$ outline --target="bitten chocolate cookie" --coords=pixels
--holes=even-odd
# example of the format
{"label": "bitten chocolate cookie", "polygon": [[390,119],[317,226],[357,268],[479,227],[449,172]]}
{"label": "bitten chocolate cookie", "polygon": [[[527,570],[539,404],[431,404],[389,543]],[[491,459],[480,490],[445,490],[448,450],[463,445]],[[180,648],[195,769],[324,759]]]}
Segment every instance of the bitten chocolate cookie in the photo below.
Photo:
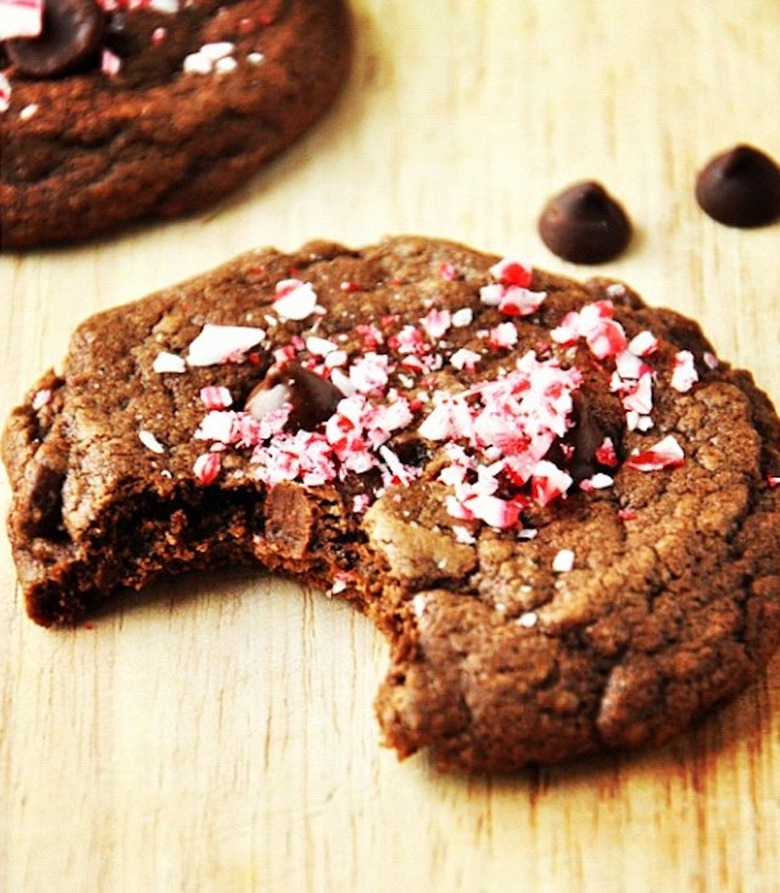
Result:
{"label": "bitten chocolate cookie", "polygon": [[447,242],[400,237],[359,251],[317,241],[292,254],[259,249],[201,277],[89,319],[77,328],[62,373],[47,372],[9,419],[2,446],[14,493],[8,528],[29,614],[43,625],[72,623],[157,576],[222,565],[251,564],[290,575],[350,601],[373,618],[390,640],[393,661],[375,704],[385,740],[403,757],[426,747],[441,768],[497,773],[604,749],[660,744],[745,686],[765,666],[780,637],[780,421],[750,375],[719,360],[696,324],[668,309],[652,309],[623,284],[600,279],[583,284]]}
{"label": "bitten chocolate cookie", "polygon": [[[267,159],[284,149],[324,114],[345,80],[351,56],[351,28],[345,2],[337,0],[98,0],[1,0],[0,7],[0,73],[0,248],[16,250],[88,239],[140,219],[177,217],[210,206],[244,183]],[[35,9],[41,34],[31,37],[8,36],[36,32]]]}

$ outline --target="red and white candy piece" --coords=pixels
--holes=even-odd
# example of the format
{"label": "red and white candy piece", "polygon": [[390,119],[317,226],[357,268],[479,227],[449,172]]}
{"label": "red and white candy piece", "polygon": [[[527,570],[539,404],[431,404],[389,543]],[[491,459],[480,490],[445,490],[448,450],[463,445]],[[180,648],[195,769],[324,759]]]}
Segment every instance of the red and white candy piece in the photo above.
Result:
{"label": "red and white candy piece", "polygon": [[191,366],[207,366],[230,362],[239,362],[243,360],[247,351],[261,342],[265,336],[264,330],[255,327],[206,324],[199,335],[190,343],[186,362]]}
{"label": "red and white candy piece", "polygon": [[685,455],[683,449],[673,435],[668,435],[647,450],[635,453],[629,456],[625,464],[628,467],[645,472],[655,471],[680,466],[684,461]]}
{"label": "red and white candy piece", "polygon": [[44,5],[43,0],[0,0],[0,40],[37,37],[41,34],[43,26],[43,13]]}

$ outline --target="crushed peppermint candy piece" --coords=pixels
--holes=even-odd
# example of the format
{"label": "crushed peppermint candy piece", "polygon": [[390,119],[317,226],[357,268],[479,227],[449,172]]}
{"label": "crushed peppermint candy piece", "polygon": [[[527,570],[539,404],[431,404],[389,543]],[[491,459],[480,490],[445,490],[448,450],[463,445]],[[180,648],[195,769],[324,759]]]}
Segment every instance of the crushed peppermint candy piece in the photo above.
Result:
{"label": "crushed peppermint candy piece", "polygon": [[219,452],[209,452],[198,456],[193,466],[193,472],[197,480],[202,484],[207,485],[213,482],[219,475],[221,468],[221,456]]}
{"label": "crushed peppermint candy piece", "polygon": [[680,466],[684,461],[685,455],[683,449],[673,435],[668,435],[647,450],[631,454],[626,461],[625,466],[644,472],[660,470]]}
{"label": "crushed peppermint candy piece", "polygon": [[718,367],[720,362],[715,354],[707,350],[703,355],[703,360],[705,364],[710,370],[714,370]]}
{"label": "crushed peppermint candy piece", "polygon": [[273,303],[273,309],[282,320],[291,320],[300,321],[305,319],[315,312],[317,304],[317,297],[312,285],[291,277],[276,284],[276,297]]}
{"label": "crushed peppermint candy piece", "polygon": [[689,391],[698,380],[698,374],[694,364],[694,356],[690,351],[682,350],[675,355],[673,369],[671,379],[671,386],[678,391],[683,393]]}
{"label": "crushed peppermint candy piece", "polygon": [[575,560],[575,553],[570,549],[560,549],[554,557],[552,564],[552,570],[556,573],[568,573],[573,569]]}
{"label": "crushed peppermint candy piece", "polygon": [[146,429],[141,429],[138,433],[139,441],[148,449],[157,454],[163,454],[165,451],[165,447],[163,446],[152,432]]}
{"label": "crushed peppermint candy piece", "polygon": [[451,320],[452,326],[456,328],[461,328],[466,327],[472,323],[473,319],[473,310],[469,307],[463,307],[452,313]]}
{"label": "crushed peppermint candy piece", "polygon": [[573,483],[573,477],[548,460],[542,460],[537,465],[531,479],[531,488],[532,496],[539,505],[543,507],[566,493]]}
{"label": "crushed peppermint candy piece", "polygon": [[530,315],[536,312],[546,298],[546,293],[533,291],[513,284],[507,285],[500,283],[493,283],[480,288],[480,301],[487,306],[497,307],[503,314],[513,317]]}
{"label": "crushed peppermint candy piece", "polygon": [[451,355],[450,360],[451,365],[460,370],[467,369],[472,369],[481,359],[480,353],[464,348],[460,348]]}
{"label": "crushed peppermint candy piece", "polygon": [[456,542],[469,545],[476,543],[476,539],[468,528],[462,525],[453,525],[452,529]]}
{"label": "crushed peppermint candy piece", "polygon": [[594,356],[601,360],[617,356],[628,348],[628,342],[622,325],[613,319],[613,305],[611,301],[601,300],[586,305],[579,311],[571,311],[565,316],[560,325],[551,331],[551,337],[557,344],[572,345],[583,337]]}
{"label": "crushed peppermint candy piece", "polygon": [[492,266],[489,271],[493,277],[501,283],[507,285],[514,285],[523,288],[529,288],[531,284],[533,271],[532,267],[523,260],[515,257],[507,256],[502,259]]}
{"label": "crushed peppermint candy piece", "polygon": [[10,105],[12,90],[9,80],[4,73],[0,72],[0,113],[7,111]]}
{"label": "crushed peppermint candy piece", "polygon": [[227,41],[205,43],[199,50],[186,56],[183,61],[182,68],[185,73],[205,74],[230,72],[235,69],[238,63],[232,55],[235,49],[235,44]]}
{"label": "crushed peppermint candy piece", "polygon": [[186,362],[191,366],[208,366],[231,362],[242,362],[245,358],[246,352],[261,342],[265,336],[265,331],[259,328],[244,326],[216,325],[207,323],[197,337],[190,343]]}
{"label": "crushed peppermint candy piece", "polygon": [[629,352],[639,357],[649,356],[656,351],[658,347],[658,341],[657,337],[647,330],[643,330],[631,339],[628,345]]}
{"label": "crushed peppermint candy piece", "polygon": [[614,481],[612,477],[602,472],[598,472],[589,478],[581,480],[579,484],[580,489],[586,492],[591,492],[596,490],[607,489],[614,485]]}
{"label": "crushed peppermint candy piece", "polygon": [[769,487],[773,489],[778,486],[780,486],[780,475],[775,475],[769,474],[771,475],[767,475],[767,480]]}
{"label": "crushed peppermint candy piece", "polygon": [[309,336],[305,341],[306,349],[313,355],[319,357],[326,357],[333,352],[338,350],[338,345],[332,340],[316,336]]}
{"label": "crushed peppermint candy piece", "polygon": [[200,392],[200,398],[208,410],[219,410],[226,409],[232,405],[233,399],[228,388],[221,386],[216,386],[212,385],[203,387]]}
{"label": "crushed peppermint candy piece", "polygon": [[108,77],[114,77],[121,71],[122,65],[122,59],[108,48],[103,48],[101,52],[101,73]]}
{"label": "crushed peppermint candy piece", "polygon": [[611,438],[605,437],[601,445],[596,450],[594,456],[598,464],[608,467],[617,467],[618,463],[618,459],[614,444]]}
{"label": "crushed peppermint candy piece", "polygon": [[186,372],[186,362],[182,357],[167,351],[161,351],[154,360],[152,370],[157,373],[174,373],[178,374]]}
{"label": "crushed peppermint candy piece", "polygon": [[51,389],[47,388],[37,390],[33,396],[31,406],[34,411],[38,411],[50,402],[52,394]]}
{"label": "crushed peppermint candy piece", "polygon": [[19,38],[31,38],[40,36],[43,28],[43,21],[44,5],[43,0],[0,0],[0,40],[5,40]]}
{"label": "crushed peppermint candy piece", "polygon": [[[147,3],[149,8],[157,12],[174,15],[178,12],[182,4],[182,0],[141,0],[141,3]],[[134,0],[130,0],[131,5]]]}
{"label": "crushed peppermint candy piece", "polygon": [[432,308],[426,316],[421,321],[421,325],[430,339],[435,342],[443,336],[449,329],[452,323],[452,318],[449,310],[440,310],[436,308]]}
{"label": "crushed peppermint candy piece", "polygon": [[488,342],[491,347],[498,348],[511,348],[518,342],[518,332],[515,324],[508,321],[498,325],[489,332],[488,337]]}
{"label": "crushed peppermint candy piece", "polygon": [[536,626],[538,622],[538,616],[535,612],[531,611],[529,612],[525,612],[519,616],[515,622],[517,625],[527,629],[530,629]]}

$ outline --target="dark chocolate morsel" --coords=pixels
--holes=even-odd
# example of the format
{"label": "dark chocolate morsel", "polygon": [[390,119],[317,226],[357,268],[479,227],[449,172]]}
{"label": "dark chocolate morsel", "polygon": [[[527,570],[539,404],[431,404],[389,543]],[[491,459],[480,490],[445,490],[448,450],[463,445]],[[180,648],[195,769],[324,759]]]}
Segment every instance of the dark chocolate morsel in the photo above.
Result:
{"label": "dark chocolate morsel", "polygon": [[615,447],[620,438],[619,430],[613,430],[613,426],[597,418],[591,407],[589,400],[580,392],[576,392],[573,396],[572,426],[562,442],[555,442],[546,457],[561,467],[565,467],[576,483],[591,477],[598,472],[610,471],[596,457],[606,438],[609,438]]}
{"label": "dark chocolate morsel", "polygon": [[245,405],[248,412],[257,418],[261,418],[270,411],[286,403],[290,403],[292,407],[287,424],[294,430],[312,430],[331,416],[344,395],[332,382],[296,363],[289,363],[283,366],[272,369],[260,383],[249,394]]}
{"label": "dark chocolate morsel", "polygon": [[768,156],[752,146],[740,144],[710,160],[698,175],[695,188],[695,196],[700,207],[713,219],[728,226],[746,228],[766,225],[780,218],[780,167]]}
{"label": "dark chocolate morsel", "polygon": [[598,182],[584,181],[573,185],[551,199],[542,211],[539,221],[539,233],[546,246],[559,257],[572,262],[584,264],[596,264],[612,259],[621,253],[629,243],[632,232],[631,224],[623,208]]}
{"label": "dark chocolate morsel", "polygon": [[6,42],[6,51],[13,65],[23,74],[36,78],[56,78],[88,67],[96,63],[102,44],[105,25],[105,15],[100,6],[92,0],[45,0],[42,35],[34,38],[16,38]]}

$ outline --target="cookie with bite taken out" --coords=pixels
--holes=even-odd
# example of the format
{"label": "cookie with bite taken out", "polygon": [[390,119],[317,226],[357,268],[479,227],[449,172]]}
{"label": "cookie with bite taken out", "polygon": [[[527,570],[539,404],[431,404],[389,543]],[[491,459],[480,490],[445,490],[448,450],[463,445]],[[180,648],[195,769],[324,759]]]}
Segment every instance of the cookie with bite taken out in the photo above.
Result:
{"label": "cookie with bite taken out", "polygon": [[207,274],[86,320],[75,332],[63,368],[44,374],[6,424],[1,447],[14,492],[8,528],[28,613],[40,625],[72,624],[125,599],[152,579],[189,570],[240,565],[284,573],[348,601],[373,618],[390,642],[391,664],[375,703],[384,740],[402,756],[428,749],[439,768],[491,773],[607,749],[659,745],[744,688],[765,667],[780,637],[780,425],[775,410],[747,372],[733,369],[716,355],[696,323],[670,310],[652,308],[624,284],[602,279],[578,282],[449,242],[407,237],[356,250],[320,241],[291,254],[268,249],[250,252]]}

